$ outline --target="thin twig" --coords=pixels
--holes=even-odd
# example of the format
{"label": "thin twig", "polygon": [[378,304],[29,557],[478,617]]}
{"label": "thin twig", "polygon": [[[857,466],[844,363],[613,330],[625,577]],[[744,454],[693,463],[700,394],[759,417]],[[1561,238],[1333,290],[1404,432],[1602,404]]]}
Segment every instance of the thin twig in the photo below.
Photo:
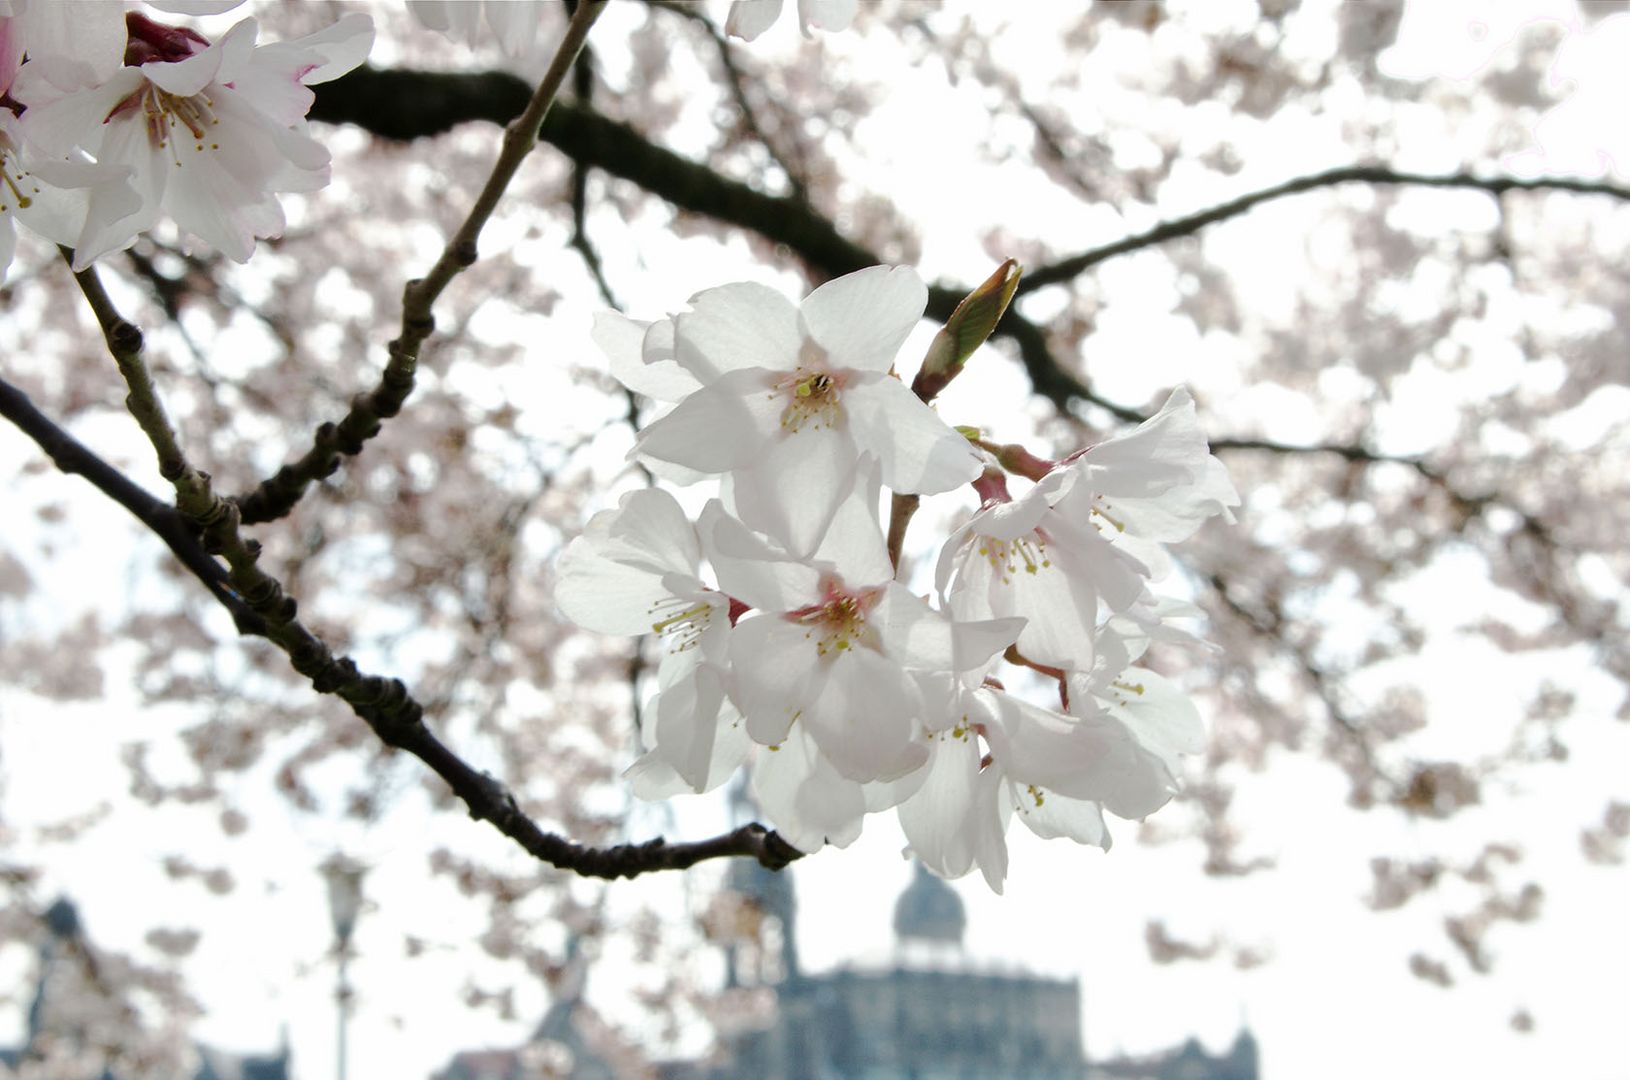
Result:
{"label": "thin twig", "polygon": [[1630,188],[1610,183],[1563,177],[1520,178],[1507,176],[1477,176],[1469,173],[1425,174],[1400,171],[1381,166],[1356,165],[1339,167],[1293,179],[1186,216],[1163,222],[1152,228],[1026,273],[1018,289],[1021,294],[1051,285],[1067,282],[1086,270],[1109,259],[1194,233],[1209,225],[1243,214],[1260,204],[1294,194],[1347,183],[1477,189],[1498,196],[1510,191],[1558,190],[1584,194],[1601,194],[1630,202]]}
{"label": "thin twig", "polygon": [[585,42],[590,28],[604,9],[606,0],[585,0],[574,13],[549,68],[520,115],[506,127],[502,147],[487,180],[467,216],[424,277],[408,281],[404,289],[400,335],[388,345],[389,360],[374,391],[357,395],[340,423],[323,423],[315,432],[311,449],[294,463],[285,466],[251,492],[236,499],[244,524],[274,520],[289,512],[312,483],[337,471],[343,456],[355,456],[380,429],[384,420],[396,415],[412,391],[421,347],[434,330],[433,305],[454,277],[477,261],[479,236],[523,161],[537,144],[539,129]]}
{"label": "thin twig", "polygon": [[786,177],[791,196],[805,203],[809,203],[808,186],[802,166],[795,168],[768,137],[746,93],[747,78],[735,62],[735,51],[727,36],[706,12],[696,5],[662,0],[648,0],[653,6],[661,8],[700,25],[712,40],[733,101],[749,134],[763,147],[770,158]]}

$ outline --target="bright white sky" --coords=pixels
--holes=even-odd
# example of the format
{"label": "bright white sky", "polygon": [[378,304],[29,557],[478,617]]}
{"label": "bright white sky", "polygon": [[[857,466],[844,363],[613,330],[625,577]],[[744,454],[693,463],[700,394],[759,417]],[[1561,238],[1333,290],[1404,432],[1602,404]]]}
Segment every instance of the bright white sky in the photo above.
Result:
{"label": "bright white sky", "polygon": [[[969,947],[977,955],[1084,980],[1087,1046],[1093,1055],[1163,1049],[1192,1034],[1220,1050],[1246,1019],[1262,1044],[1265,1080],[1476,1075],[1491,1080],[1553,1075],[1589,1080],[1625,1077],[1630,874],[1583,864],[1577,853],[1577,826],[1600,815],[1599,793],[1630,758],[1624,726],[1611,723],[1612,691],[1580,665],[1581,716],[1567,767],[1527,773],[1523,792],[1494,792],[1476,841],[1497,834],[1525,848],[1527,872],[1548,890],[1540,924],[1494,932],[1495,974],[1442,990],[1406,975],[1405,958],[1417,944],[1441,955],[1440,921],[1473,901],[1454,893],[1381,916],[1364,907],[1368,852],[1429,851],[1426,839],[1383,816],[1356,817],[1342,804],[1346,785],[1329,767],[1284,758],[1240,785],[1239,812],[1251,853],[1275,857],[1277,870],[1238,881],[1201,880],[1193,848],[1146,848],[1125,823],[1109,855],[1015,834],[1008,894],[995,898],[975,879],[958,883],[970,913]],[[470,852],[506,852],[490,830],[406,796],[376,832],[336,837],[328,824],[291,819],[271,805],[244,838],[225,846],[214,823],[171,809],[124,808],[117,750],[132,730],[111,671],[106,702],[68,707],[7,690],[0,698],[1,804],[8,842],[26,849],[34,827],[83,809],[91,790],[121,801],[120,813],[71,847],[52,847],[44,897],[57,888],[81,900],[92,936],[105,946],[135,950],[161,896],[175,924],[203,927],[206,939],[186,971],[210,1011],[196,1034],[221,1046],[268,1048],[286,1024],[301,1078],[331,1076],[333,1021],[326,907],[314,866],[339,845],[374,863],[367,891],[389,900],[363,916],[354,976],[361,996],[352,1031],[353,1076],[423,1076],[461,1048],[514,1045],[543,1011],[542,988],[521,995],[515,1024],[463,1008],[456,991],[481,964],[470,941],[483,929],[478,914],[425,886],[424,852],[438,842]],[[892,819],[877,817],[854,847],[809,858],[794,869],[801,902],[800,949],[812,967],[825,967],[887,950],[893,899],[909,878]],[[1610,162],[1630,162],[1623,122],[1630,16],[1616,16],[1588,30],[1572,23],[1553,75],[1575,90],[1538,128],[1535,149],[1510,161],[1513,171],[1599,175]],[[1434,0],[1415,5],[1382,67],[1399,78],[1466,79],[1487,64],[1532,19],[1573,17],[1566,3],[1474,4]],[[1442,722],[1457,729],[1519,697],[1541,674],[1515,659],[1491,673],[1473,653],[1447,645],[1424,661]],[[940,190],[943,170],[912,176],[920,118],[912,73],[900,72],[877,124],[877,145],[897,148],[853,175],[871,190]],[[1097,382],[1108,396],[1141,401],[1156,387],[1188,380],[1218,393],[1230,389],[1222,364],[1201,371],[1194,342],[1177,338],[1138,350],[1163,359]],[[711,249],[716,265],[697,265],[686,280],[643,281],[632,257],[608,253],[609,269],[639,315],[671,310],[702,285],[754,276],[739,260]],[[1243,973],[1222,964],[1152,967],[1142,933],[1152,914],[1191,940],[1223,932],[1235,944],[1264,949],[1271,962]],[[1310,122],[1294,154],[1255,147],[1239,190],[1346,160],[1335,135]],[[227,903],[163,878],[154,859],[170,851],[195,851],[200,865],[231,865],[241,885]],[[989,255],[959,232],[943,244],[929,232],[922,261],[944,276],[976,281],[989,271]],[[1010,372],[967,377],[944,403],[1027,409]],[[891,71],[895,42],[841,34],[828,44],[855,71]],[[1292,203],[1278,216],[1253,216],[1248,227],[1265,260],[1303,226]],[[123,528],[119,511],[86,494],[71,503],[81,536]],[[133,586],[102,560],[63,553],[63,564],[82,568],[85,588],[121,593]],[[722,823],[715,803],[676,807],[680,831],[699,836]],[[616,886],[622,899],[657,895],[677,913],[679,885],[671,879]],[[589,312],[560,307],[555,331],[563,341],[585,341]],[[1073,225],[1083,236],[1113,238],[1128,224],[1084,212]],[[30,958],[0,951],[0,988],[22,986]],[[139,721],[148,737],[190,718],[146,710]],[[1009,191],[1013,233],[1026,236],[1059,223],[1027,220]],[[596,33],[604,59],[614,69],[618,12]],[[652,239],[644,262],[663,266],[685,241]],[[782,24],[760,46],[771,52],[800,48],[798,35]],[[430,953],[408,964],[401,955],[405,932],[428,937]],[[33,454],[32,445],[0,428],[0,458]],[[242,779],[245,803],[271,787],[264,767]],[[1534,1013],[1537,1031],[1517,1036],[1505,1023],[1517,1008]],[[1461,162],[1428,154],[1403,166],[1450,169]],[[1049,50],[1053,38],[1016,36],[1015,48]],[[1198,186],[1179,210],[1216,201],[1217,194]],[[617,966],[597,966],[593,981],[615,984]],[[415,764],[402,762],[396,783],[408,785]],[[231,636],[224,616],[210,632]]]}

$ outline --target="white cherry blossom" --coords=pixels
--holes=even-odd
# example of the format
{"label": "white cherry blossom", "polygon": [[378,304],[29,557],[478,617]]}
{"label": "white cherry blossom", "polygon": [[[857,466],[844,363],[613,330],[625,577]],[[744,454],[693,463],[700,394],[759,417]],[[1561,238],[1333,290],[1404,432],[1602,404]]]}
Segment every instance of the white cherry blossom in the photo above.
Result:
{"label": "white cherry blossom", "polygon": [[1071,715],[1041,708],[996,688],[972,686],[965,680],[924,682],[925,695],[939,703],[932,712],[950,721],[930,736],[930,758],[921,787],[899,804],[898,815],[914,854],[936,873],[955,878],[977,866],[998,893],[1007,867],[1006,828],[1014,815],[1043,837],[1064,836],[1108,849],[1110,837],[1101,817],[1103,808],[1129,819],[1141,818],[1161,807],[1177,790],[1176,774],[1166,752],[1176,744],[1161,732],[1145,738],[1121,716],[1095,704],[1073,705]]}
{"label": "white cherry blossom", "polygon": [[1028,620],[1018,640],[1019,651],[1030,661],[1068,669],[1091,667],[1091,645],[1098,622],[1100,599],[1113,611],[1128,608],[1143,595],[1145,568],[1102,536],[1093,523],[1056,512],[1052,505],[1066,486],[1067,474],[1055,470],[1017,499],[1004,502],[1005,484],[991,488],[998,494],[947,540],[940,553],[935,583],[948,610],[965,619],[1021,616]]}
{"label": "white cherry blossom", "polygon": [[918,767],[926,756],[916,739],[923,719],[923,703],[911,672],[957,672],[978,668],[1015,639],[1021,624],[1017,619],[957,623],[892,580],[893,572],[875,516],[874,485],[845,502],[814,560],[804,563],[751,534],[739,523],[721,516],[708,539],[708,555],[726,592],[759,611],[739,622],[730,641],[734,696],[753,740],[768,747],[783,743],[795,726],[808,734],[839,774],[858,782],[895,779]]}
{"label": "white cherry blossom", "polygon": [[707,290],[691,298],[691,309],[674,317],[674,361],[698,381],[699,388],[641,431],[635,452],[707,474],[729,474],[736,512],[747,524],[778,539],[799,557],[811,554],[839,505],[855,486],[860,455],[869,454],[880,464],[883,483],[895,492],[929,494],[946,491],[974,479],[983,467],[972,447],[891,373],[896,353],[923,313],[927,293],[921,281],[910,268],[872,267],[826,283],[796,306],[765,286],[743,283]]}
{"label": "white cherry blossom", "polygon": [[[617,508],[596,514],[559,559],[555,603],[568,618],[589,630],[622,635],[659,634],[667,645],[658,670],[659,692],[650,711],[647,759],[637,767],[654,790],[662,788],[662,762],[692,790],[702,791],[723,781],[745,757],[745,740],[720,739],[720,729],[739,725],[740,719],[726,700],[725,668],[731,626],[729,598],[696,576],[701,553],[696,531],[672,495],[658,489],[645,489],[626,494]],[[733,754],[715,753],[734,746]]]}
{"label": "white cherry blossom", "polygon": [[1053,506],[1079,523],[1092,522],[1150,569],[1155,581],[1168,574],[1171,562],[1162,545],[1189,539],[1207,519],[1219,515],[1232,524],[1240,500],[1222,463],[1211,454],[1191,397],[1184,386],[1174,389],[1159,412],[1130,432],[1099,443],[1070,458],[1060,469],[1070,484]]}
{"label": "white cherry blossom", "polygon": [[126,47],[126,16],[122,6],[99,0],[9,0],[0,6],[0,94],[9,87],[26,53],[33,78],[43,78],[64,92],[97,85],[114,75],[122,65]]}

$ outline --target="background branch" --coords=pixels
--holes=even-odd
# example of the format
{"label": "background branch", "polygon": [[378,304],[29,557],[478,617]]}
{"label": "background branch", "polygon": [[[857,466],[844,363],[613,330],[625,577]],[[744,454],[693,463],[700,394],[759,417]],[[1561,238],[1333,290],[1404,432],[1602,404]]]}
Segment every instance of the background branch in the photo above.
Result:
{"label": "background branch", "polygon": [[1317,189],[1350,183],[1477,189],[1498,196],[1511,191],[1557,190],[1585,194],[1601,194],[1630,202],[1630,188],[1609,183],[1562,177],[1519,178],[1507,176],[1482,177],[1467,173],[1441,175],[1404,172],[1377,165],[1357,165],[1339,167],[1293,179],[1186,216],[1170,220],[1115,242],[1097,247],[1046,266],[1028,270],[1017,291],[1024,293],[1070,280],[1086,270],[1109,259],[1195,233],[1206,226],[1238,216],[1263,203]]}

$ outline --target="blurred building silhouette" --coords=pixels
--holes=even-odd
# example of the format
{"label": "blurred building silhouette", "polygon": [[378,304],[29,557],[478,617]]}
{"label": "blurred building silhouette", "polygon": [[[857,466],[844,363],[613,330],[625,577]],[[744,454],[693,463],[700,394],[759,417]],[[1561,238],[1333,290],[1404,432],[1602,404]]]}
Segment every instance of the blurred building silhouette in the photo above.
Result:
{"label": "blurred building silhouette", "polygon": [[525,1046],[514,1049],[459,1051],[442,1071],[433,1075],[430,1080],[539,1080],[547,1077],[568,1076],[576,1080],[617,1080],[618,1072],[595,1045],[595,1020],[583,1000],[588,965],[578,937],[568,938],[564,974],[555,988],[552,1003]]}
{"label": "blurred building silhouette", "polygon": [[967,916],[955,890],[920,867],[894,907],[897,948],[889,961],[856,964],[818,975],[806,975],[799,969],[793,932],[795,908],[790,875],[774,873],[743,859],[731,869],[731,889],[758,906],[767,925],[759,937],[779,945],[779,950],[727,947],[727,984],[732,990],[772,987],[776,1004],[770,1026],[729,1037],[715,1062],[669,1064],[661,1072],[669,1080],[777,1080],[979,1078],[983,1080],[1083,1080],[1085,1073],[1080,1026],[1080,993],[1078,980],[1053,979],[976,962],[961,949]]}
{"label": "blurred building silhouette", "polygon": [[[87,976],[94,982],[96,959],[89,947],[75,904],[61,897],[43,915],[47,933],[39,948],[37,984],[29,1007],[23,1044],[13,1048],[0,1048],[0,1062],[12,1070],[37,1057],[44,1045],[52,1040],[74,1046],[83,1045],[85,1021],[82,1011]],[[279,1051],[270,1055],[239,1055],[195,1044],[199,1065],[190,1080],[290,1080],[290,1057],[285,1036]],[[119,1075],[105,1067],[98,1080],[120,1080]]]}
{"label": "blurred building silhouette", "polygon": [[[966,912],[954,888],[919,866],[894,906],[895,949],[888,957],[811,975],[800,966],[795,934],[797,905],[791,873],[769,871],[750,859],[733,861],[709,931],[721,944],[725,966],[725,1017],[716,1052],[703,1061],[668,1061],[654,1067],[659,1080],[1259,1080],[1257,1044],[1245,1029],[1226,1053],[1211,1056],[1196,1039],[1164,1053],[1088,1063],[1083,1050],[1080,980],[1052,978],[976,960],[963,949]],[[568,955],[573,974],[556,991],[554,1003],[527,1046],[518,1050],[460,1052],[434,1080],[531,1080],[552,1075],[604,1080],[623,1075],[591,1046],[592,1010],[583,1004],[584,960],[574,949]],[[546,1047],[568,1064],[547,1067],[539,1056]],[[737,790],[738,818],[750,819],[752,809]]]}

